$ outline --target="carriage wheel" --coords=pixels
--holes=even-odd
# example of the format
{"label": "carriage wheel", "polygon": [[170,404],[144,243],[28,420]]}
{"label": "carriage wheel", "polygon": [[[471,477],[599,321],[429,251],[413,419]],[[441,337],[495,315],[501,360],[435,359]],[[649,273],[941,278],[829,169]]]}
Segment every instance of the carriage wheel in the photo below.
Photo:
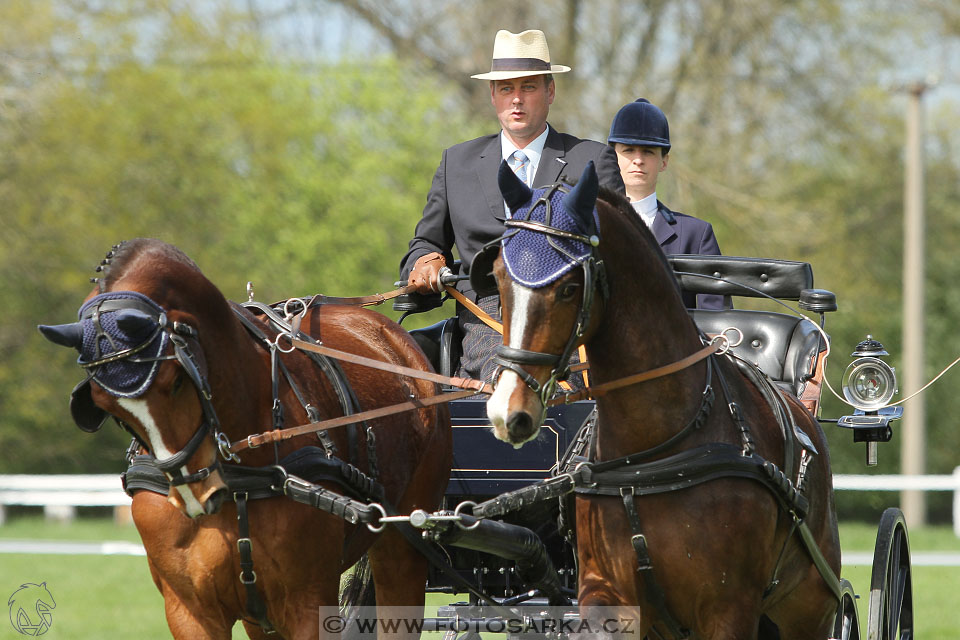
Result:
{"label": "carriage wheel", "polygon": [[898,508],[888,508],[882,515],[876,544],[871,581],[871,587],[867,622],[868,640],[913,640],[913,630],[912,582],[908,535],[903,513]]}
{"label": "carriage wheel", "polygon": [[834,625],[834,630],[831,638],[837,640],[860,640],[860,630],[856,600],[856,596],[851,583],[845,579],[840,579],[841,598]]}

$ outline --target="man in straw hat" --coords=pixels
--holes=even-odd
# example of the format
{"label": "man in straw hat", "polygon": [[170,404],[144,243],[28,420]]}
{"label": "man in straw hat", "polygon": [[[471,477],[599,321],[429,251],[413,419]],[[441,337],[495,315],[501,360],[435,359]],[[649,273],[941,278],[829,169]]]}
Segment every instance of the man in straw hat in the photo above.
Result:
{"label": "man in straw hat", "polygon": [[[501,162],[505,160],[530,187],[542,187],[562,180],[579,178],[589,160],[595,163],[601,184],[624,194],[624,188],[615,152],[602,142],[584,140],[559,132],[547,123],[549,107],[554,101],[556,89],[552,74],[570,72],[569,67],[552,63],[543,31],[529,30],[516,34],[502,29],[496,35],[490,72],[470,76],[490,83],[491,100],[501,126],[500,132],[461,143],[445,150],[427,197],[427,202],[406,255],[401,262],[400,276],[424,294],[441,291],[438,276],[440,268],[453,261],[452,248],[456,245],[464,270],[468,272],[473,257],[486,243],[501,237],[508,212],[498,188],[497,175]],[[484,324],[471,312],[458,304],[459,326],[463,336],[460,375],[488,379],[494,370],[489,358],[503,338]],[[465,280],[457,288],[492,316],[498,317],[499,296],[478,297]]]}

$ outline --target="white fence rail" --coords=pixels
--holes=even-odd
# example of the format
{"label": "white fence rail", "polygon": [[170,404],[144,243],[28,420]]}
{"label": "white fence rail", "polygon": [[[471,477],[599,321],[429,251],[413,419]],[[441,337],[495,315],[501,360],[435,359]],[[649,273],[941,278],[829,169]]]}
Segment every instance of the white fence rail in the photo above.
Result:
{"label": "white fence rail", "polygon": [[14,505],[43,506],[46,517],[57,520],[71,520],[75,514],[76,507],[94,506],[115,508],[115,516],[119,519],[126,519],[129,512],[130,499],[123,490],[119,476],[115,474],[86,475],[0,475],[0,526],[5,522],[5,507]]}
{"label": "white fence rail", "polygon": [[915,490],[920,491],[953,491],[952,521],[954,534],[960,538],[960,467],[956,467],[952,475],[834,475],[834,490],[891,491]]}
{"label": "white fence rail", "polygon": [[[4,521],[6,506],[17,505],[43,506],[47,516],[56,519],[68,519],[73,517],[76,507],[91,506],[116,507],[125,518],[130,504],[130,498],[123,492],[118,475],[105,474],[101,475],[0,475],[0,526]],[[952,491],[954,495],[953,502],[953,532],[960,538],[960,467],[956,467],[952,475],[927,475],[919,476],[897,475],[834,475],[834,490],[889,491],[915,490],[930,491]]]}

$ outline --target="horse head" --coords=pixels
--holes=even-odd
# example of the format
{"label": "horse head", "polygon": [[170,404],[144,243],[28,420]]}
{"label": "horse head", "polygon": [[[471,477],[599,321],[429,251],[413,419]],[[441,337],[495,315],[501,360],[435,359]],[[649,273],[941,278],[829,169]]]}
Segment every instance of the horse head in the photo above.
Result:
{"label": "horse head", "polygon": [[56,344],[76,348],[80,355],[77,363],[87,372],[87,378],[75,387],[71,396],[71,413],[78,427],[89,432],[97,431],[108,416],[114,416],[154,457],[171,484],[170,501],[190,517],[217,513],[227,493],[218,458],[218,441],[224,439],[212,401],[206,356],[201,340],[209,322],[201,316],[202,303],[188,309],[185,296],[175,291],[212,289],[223,298],[188,258],[172,246],[153,240],[142,239],[121,244],[108,254],[98,288],[82,303],[76,323],[38,327],[43,335]]}
{"label": "horse head", "polygon": [[490,291],[495,283],[501,296],[504,344],[498,348],[495,362],[500,366],[495,391],[487,403],[487,409],[496,437],[517,447],[536,437],[545,416],[547,403],[558,383],[568,374],[570,356],[593,328],[594,307],[602,297],[602,264],[598,262],[599,226],[596,211],[598,180],[593,164],[589,163],[577,184],[571,188],[559,183],[544,189],[531,190],[503,163],[499,175],[500,190],[512,214],[503,237],[476,257],[471,270],[472,282],[476,291]]}

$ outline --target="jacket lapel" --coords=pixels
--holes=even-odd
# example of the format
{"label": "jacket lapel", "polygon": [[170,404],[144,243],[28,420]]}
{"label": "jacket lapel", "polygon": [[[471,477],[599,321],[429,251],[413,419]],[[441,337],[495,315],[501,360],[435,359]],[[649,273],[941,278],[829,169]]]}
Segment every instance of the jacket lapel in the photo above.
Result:
{"label": "jacket lapel", "polygon": [[677,221],[671,210],[670,210],[658,200],[657,202],[658,208],[657,215],[651,229],[661,248],[665,247],[669,243],[675,240],[678,236],[676,229],[677,225]]}
{"label": "jacket lapel", "polygon": [[560,134],[548,125],[548,134],[533,184],[534,188],[547,186],[558,182],[561,175],[565,172],[567,163],[564,159],[565,152]]}
{"label": "jacket lapel", "polygon": [[499,134],[493,136],[488,144],[481,152],[477,166],[477,172],[483,196],[487,202],[491,213],[496,219],[503,221],[506,217],[503,198],[497,180],[499,166],[502,160],[500,138]]}

